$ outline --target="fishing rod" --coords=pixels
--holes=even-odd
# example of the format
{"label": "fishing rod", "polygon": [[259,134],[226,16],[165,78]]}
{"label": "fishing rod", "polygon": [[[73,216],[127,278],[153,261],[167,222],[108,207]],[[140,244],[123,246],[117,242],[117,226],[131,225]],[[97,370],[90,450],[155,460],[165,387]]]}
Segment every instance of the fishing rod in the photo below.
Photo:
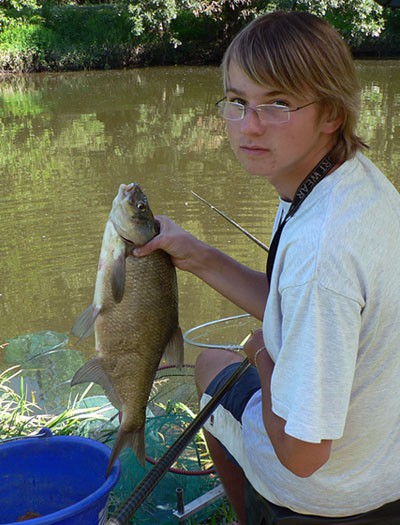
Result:
{"label": "fishing rod", "polygon": [[120,507],[116,512],[114,516],[108,519],[105,525],[127,525],[140,506],[154,489],[192,439],[197,433],[217,406],[223,396],[243,374],[250,366],[249,358],[245,358],[240,365],[223,384],[211,399],[196,416],[185,430],[171,446],[137,486],[125,502]]}
{"label": "fishing rod", "polygon": [[260,247],[267,252],[269,252],[269,248],[263,243],[253,235],[250,233],[235,221],[229,217],[223,212],[210,203],[193,191],[190,192],[200,200],[225,219],[231,224],[237,228],[248,237],[252,240]]}

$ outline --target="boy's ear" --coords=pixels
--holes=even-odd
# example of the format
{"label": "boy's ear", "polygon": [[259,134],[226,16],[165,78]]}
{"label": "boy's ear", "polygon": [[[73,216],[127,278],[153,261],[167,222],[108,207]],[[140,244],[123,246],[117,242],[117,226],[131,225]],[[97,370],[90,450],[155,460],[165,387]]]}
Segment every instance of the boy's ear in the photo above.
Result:
{"label": "boy's ear", "polygon": [[324,126],[324,131],[329,134],[335,133],[336,131],[340,129],[342,125],[343,119],[339,117],[336,118],[325,122],[323,128]]}
{"label": "boy's ear", "polygon": [[331,110],[327,109],[322,116],[321,121],[322,129],[325,133],[330,134],[334,133],[342,127],[344,120],[344,116],[339,112],[332,109]]}

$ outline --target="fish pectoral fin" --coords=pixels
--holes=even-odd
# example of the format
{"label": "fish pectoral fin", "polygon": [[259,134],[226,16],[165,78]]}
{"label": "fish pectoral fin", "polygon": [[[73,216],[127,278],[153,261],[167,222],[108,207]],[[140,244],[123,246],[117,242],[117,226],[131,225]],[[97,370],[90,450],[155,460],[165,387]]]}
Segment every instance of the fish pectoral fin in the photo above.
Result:
{"label": "fish pectoral fin", "polygon": [[115,250],[113,257],[114,257],[113,265],[112,270],[112,276],[111,280],[112,290],[113,297],[116,303],[120,303],[123,297],[125,288],[126,259],[125,247],[123,246]]}
{"label": "fish pectoral fin", "polygon": [[117,394],[107,373],[104,368],[100,357],[94,357],[83,365],[74,375],[71,381],[71,387],[81,383],[92,382],[98,384],[104,389],[105,393],[110,401],[117,410],[122,410],[122,404]]}
{"label": "fish pectoral fin", "polygon": [[79,338],[79,341],[93,334],[95,321],[101,310],[101,307],[92,304],[80,315],[73,326],[71,330],[72,334]]}
{"label": "fish pectoral fin", "polygon": [[182,332],[180,327],[178,325],[174,330],[172,335],[165,349],[164,353],[164,357],[170,365],[175,365],[178,369],[182,367],[184,360],[184,345]]}
{"label": "fish pectoral fin", "polygon": [[108,465],[107,472],[107,476],[108,476],[114,463],[119,455],[125,448],[130,447],[133,449],[138,460],[142,467],[145,467],[145,429],[143,427],[137,431],[127,432],[123,429],[123,425],[121,425],[118,432]]}

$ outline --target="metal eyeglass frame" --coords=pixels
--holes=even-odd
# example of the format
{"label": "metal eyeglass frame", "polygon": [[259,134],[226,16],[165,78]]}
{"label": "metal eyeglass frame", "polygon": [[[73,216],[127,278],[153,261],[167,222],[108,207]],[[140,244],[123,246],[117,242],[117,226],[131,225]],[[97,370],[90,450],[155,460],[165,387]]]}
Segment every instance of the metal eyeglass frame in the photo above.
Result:
{"label": "metal eyeglass frame", "polygon": [[[304,105],[291,109],[286,106],[274,104],[262,104],[258,105],[254,108],[245,105],[237,102],[233,102],[227,101],[226,96],[221,99],[214,104],[220,111],[222,117],[226,120],[235,121],[239,121],[243,120],[246,114],[247,110],[251,110],[257,113],[261,122],[270,123],[287,123],[290,119],[290,113],[298,111],[315,103],[315,101],[310,102]],[[282,114],[288,115],[286,119],[281,121],[272,120],[266,120],[262,117],[268,116],[268,114],[262,112],[262,108],[277,108],[282,110]],[[222,113],[223,107],[227,104],[233,105],[242,111],[240,118],[229,118],[225,117]]]}

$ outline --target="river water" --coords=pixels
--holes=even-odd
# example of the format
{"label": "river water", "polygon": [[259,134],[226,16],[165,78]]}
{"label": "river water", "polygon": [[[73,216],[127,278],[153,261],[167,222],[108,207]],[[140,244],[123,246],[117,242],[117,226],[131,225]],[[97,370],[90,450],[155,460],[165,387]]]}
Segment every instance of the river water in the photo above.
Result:
{"label": "river water", "polygon": [[[264,269],[266,253],[194,197],[191,190],[206,198],[265,243],[269,242],[277,200],[274,190],[259,178],[250,178],[236,162],[227,143],[223,122],[217,115],[214,104],[222,95],[220,72],[217,67],[170,67],[120,71],[43,74],[3,79],[0,83],[0,209],[1,219],[0,242],[0,343],[25,334],[49,330],[67,334],[77,316],[91,302],[102,235],[112,201],[120,183],[135,181],[142,186],[155,213],[168,215],[192,233],[258,270]],[[363,114],[358,131],[371,146],[369,155],[400,190],[400,61],[366,61],[357,63],[362,90]],[[239,310],[191,275],[179,271],[181,325],[183,331],[211,320],[238,314]],[[93,340],[79,346],[86,358],[93,354]],[[190,347],[187,360],[192,361],[197,351]],[[0,369],[6,367],[0,351]]]}

